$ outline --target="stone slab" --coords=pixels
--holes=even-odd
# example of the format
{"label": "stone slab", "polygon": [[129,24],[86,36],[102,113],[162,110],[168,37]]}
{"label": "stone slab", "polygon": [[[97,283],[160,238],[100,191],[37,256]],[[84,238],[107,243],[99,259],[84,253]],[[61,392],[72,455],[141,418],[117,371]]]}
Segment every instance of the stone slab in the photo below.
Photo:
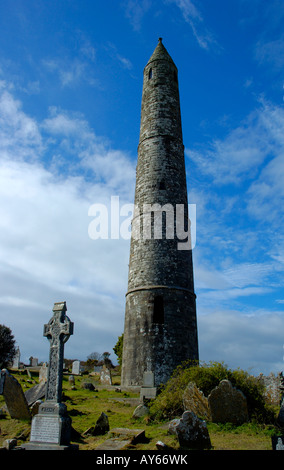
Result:
{"label": "stone slab", "polygon": [[25,391],[25,397],[29,407],[33,405],[37,400],[40,400],[44,398],[46,393],[46,382],[43,381],[38,384]]}
{"label": "stone slab", "polygon": [[145,438],[145,430],[139,429],[119,428],[114,428],[110,430],[109,434],[113,436],[117,436],[124,437],[131,440],[132,443],[142,442]]}
{"label": "stone slab", "polygon": [[157,392],[157,391],[156,387],[146,387],[142,386],[140,390],[140,401],[143,401],[143,399],[152,399],[156,398]]}
{"label": "stone slab", "polygon": [[21,386],[19,382],[4,368],[1,372],[2,392],[11,418],[17,419],[21,419],[30,420],[31,416],[25,396]]}
{"label": "stone slab", "polygon": [[133,445],[139,442],[143,442],[145,439],[145,431],[141,429],[118,428],[114,428],[109,431],[109,438],[97,447],[95,450],[121,450],[126,449],[129,445]]}
{"label": "stone slab", "polygon": [[61,428],[62,425],[59,417],[55,416],[44,416],[39,414],[34,416],[31,429],[30,442],[40,442],[56,444],[60,444]]}
{"label": "stone slab", "polygon": [[77,445],[72,444],[68,445],[61,445],[42,443],[33,443],[29,442],[31,443],[23,444],[20,449],[29,450],[47,450],[62,451],[79,450],[79,446]]}
{"label": "stone slab", "polygon": [[129,439],[122,440],[118,438],[112,438],[108,439],[103,443],[99,445],[99,446],[95,448],[95,451],[107,450],[114,451],[119,450],[123,450],[127,448],[132,442],[132,441],[133,440]]}
{"label": "stone slab", "polygon": [[143,387],[154,387],[154,373],[151,371],[145,371],[143,375]]}

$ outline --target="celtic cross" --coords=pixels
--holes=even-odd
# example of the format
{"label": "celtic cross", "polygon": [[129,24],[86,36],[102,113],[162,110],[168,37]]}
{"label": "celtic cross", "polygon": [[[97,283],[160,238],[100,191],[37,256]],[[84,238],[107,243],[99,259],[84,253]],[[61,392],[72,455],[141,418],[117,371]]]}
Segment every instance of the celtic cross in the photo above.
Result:
{"label": "celtic cross", "polygon": [[50,349],[46,397],[46,401],[52,401],[57,403],[61,403],[62,389],[63,361],[64,357],[64,345],[73,333],[73,324],[67,316],[66,313],[67,309],[66,302],[59,302],[54,304],[53,311],[53,316],[48,323],[44,325],[44,331],[43,335],[47,337],[50,343]]}

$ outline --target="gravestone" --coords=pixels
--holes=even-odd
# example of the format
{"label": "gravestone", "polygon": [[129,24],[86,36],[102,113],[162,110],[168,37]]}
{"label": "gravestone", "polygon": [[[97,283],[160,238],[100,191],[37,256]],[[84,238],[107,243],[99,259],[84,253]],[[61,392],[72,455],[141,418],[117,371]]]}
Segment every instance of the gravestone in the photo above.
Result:
{"label": "gravestone", "polygon": [[25,396],[21,386],[17,380],[9,373],[7,369],[2,369],[1,373],[0,384],[0,393],[4,396],[7,407],[11,418],[18,419],[30,420],[31,416]]}
{"label": "gravestone", "polygon": [[80,361],[76,360],[77,361],[73,361],[72,366],[72,374],[75,375],[80,375]]}
{"label": "gravestone", "polygon": [[46,394],[46,382],[43,382],[43,381],[38,384],[32,387],[25,391],[25,397],[29,407],[33,405],[35,402],[44,398]]}
{"label": "gravestone", "polygon": [[198,418],[193,412],[189,411],[185,411],[183,414],[181,419],[176,419],[171,422],[169,426],[169,433],[177,435],[179,442],[181,448],[192,449],[199,449],[199,450],[211,448],[211,443],[209,433],[205,421]]}
{"label": "gravestone", "polygon": [[275,435],[271,437],[272,443],[272,450],[284,450],[284,435],[278,436]]}
{"label": "gravestone", "polygon": [[154,399],[156,396],[157,391],[155,386],[154,385],[154,373],[151,371],[145,371],[143,375],[143,385],[141,386],[140,393],[140,402],[144,402],[145,398],[146,400],[150,399]]}
{"label": "gravestone", "polygon": [[208,401],[213,422],[220,423],[225,423],[229,422],[233,424],[240,425],[248,421],[249,418],[246,398],[242,392],[233,387],[229,380],[222,380],[219,385],[212,390],[208,397]]}
{"label": "gravestone", "polygon": [[11,366],[11,369],[17,369],[15,370],[19,369],[20,365],[20,351],[19,346],[16,351],[16,353],[13,359],[13,362]]}
{"label": "gravestone", "polygon": [[47,382],[48,367],[45,362],[44,364],[43,362],[43,364],[40,369],[39,372],[39,382]]}
{"label": "gravestone", "polygon": [[44,325],[44,334],[48,339],[50,343],[50,348],[48,374],[45,402],[39,406],[39,413],[33,417],[32,422],[30,439],[30,443],[23,445],[24,448],[30,450],[66,450],[71,448],[70,444],[71,428],[71,419],[68,415],[66,405],[61,402],[62,394],[63,361],[64,349],[64,345],[69,338],[73,333],[73,324],[66,314],[66,302],[54,303],[53,312],[53,316],[48,324]]}
{"label": "gravestone", "polygon": [[101,384],[108,385],[112,385],[112,380],[111,373],[110,369],[109,369],[105,366],[103,366],[103,367],[100,374],[100,380]]}
{"label": "gravestone", "polygon": [[32,357],[32,355],[29,359],[30,363],[30,367],[37,367],[38,365],[38,358]]}
{"label": "gravestone", "polygon": [[201,417],[206,420],[211,420],[211,414],[208,402],[208,399],[204,395],[198,388],[194,382],[189,382],[183,394],[183,406],[185,411],[191,411],[199,417]]}

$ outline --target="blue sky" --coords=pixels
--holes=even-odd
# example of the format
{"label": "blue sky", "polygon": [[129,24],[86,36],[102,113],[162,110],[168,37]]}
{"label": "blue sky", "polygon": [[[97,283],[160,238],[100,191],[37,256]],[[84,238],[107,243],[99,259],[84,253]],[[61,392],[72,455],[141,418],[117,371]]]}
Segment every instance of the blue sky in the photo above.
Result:
{"label": "blue sky", "polygon": [[92,240],[87,234],[91,218],[88,214],[93,203],[109,204],[112,196],[119,196],[120,204],[133,203],[140,116],[143,70],[160,37],[178,68],[189,202],[197,205],[196,245],[193,251],[200,357],[202,361],[223,361],[233,368],[241,367],[254,374],[283,371],[284,319],[283,264],[284,126],[284,35],[283,31],[284,5],[280,0],[115,0],[35,0],[0,1],[0,323],[10,327],[21,350],[21,359],[26,362],[30,356],[48,360],[48,341],[42,336],[43,325],[51,318],[53,302],[66,300],[69,316],[75,325],[74,334],[66,345],[65,357],[84,360],[93,352],[110,351],[115,362],[112,349],[124,327],[124,310],[128,271],[129,239]]}

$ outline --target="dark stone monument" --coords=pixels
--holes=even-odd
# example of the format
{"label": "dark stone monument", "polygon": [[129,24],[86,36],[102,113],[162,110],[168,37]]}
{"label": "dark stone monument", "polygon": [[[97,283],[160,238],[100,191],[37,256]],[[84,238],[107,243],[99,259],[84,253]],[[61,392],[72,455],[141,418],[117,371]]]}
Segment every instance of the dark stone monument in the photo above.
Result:
{"label": "dark stone monument", "polygon": [[49,322],[44,327],[44,331],[43,335],[47,337],[50,342],[50,349],[48,373],[45,402],[39,406],[39,413],[33,417],[32,422],[30,439],[30,443],[24,445],[23,447],[28,450],[67,450],[75,447],[70,445],[71,427],[71,419],[68,415],[66,405],[61,403],[62,393],[63,360],[64,354],[64,345],[73,333],[73,324],[66,314],[66,302],[54,303],[53,312],[53,316]]}
{"label": "dark stone monument", "polygon": [[3,395],[11,418],[15,419],[26,420],[31,420],[31,415],[29,409],[28,404],[21,386],[19,382],[9,373],[7,369],[2,369],[0,376],[0,395]]}

